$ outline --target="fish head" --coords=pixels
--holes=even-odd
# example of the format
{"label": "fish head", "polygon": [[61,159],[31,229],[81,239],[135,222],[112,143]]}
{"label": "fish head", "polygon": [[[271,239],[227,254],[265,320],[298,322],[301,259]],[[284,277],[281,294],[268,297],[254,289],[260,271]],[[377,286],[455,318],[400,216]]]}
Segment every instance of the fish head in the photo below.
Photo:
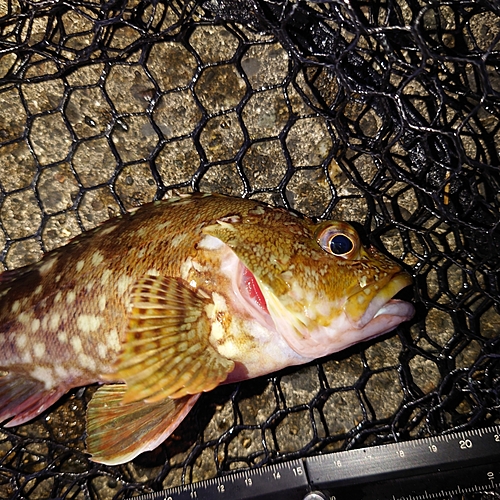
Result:
{"label": "fish head", "polygon": [[410,303],[392,298],[402,289],[412,283],[410,275],[399,265],[374,248],[363,246],[355,229],[349,224],[339,221],[327,221],[315,224],[308,219],[301,219],[283,210],[259,206],[259,213],[225,217],[205,229],[205,233],[217,238],[230,248],[235,256],[236,267],[232,275],[233,289],[239,300],[246,304],[247,310],[253,310],[256,319],[282,336],[294,351],[305,358],[312,359],[330,354],[391,331],[414,315],[414,308]]}

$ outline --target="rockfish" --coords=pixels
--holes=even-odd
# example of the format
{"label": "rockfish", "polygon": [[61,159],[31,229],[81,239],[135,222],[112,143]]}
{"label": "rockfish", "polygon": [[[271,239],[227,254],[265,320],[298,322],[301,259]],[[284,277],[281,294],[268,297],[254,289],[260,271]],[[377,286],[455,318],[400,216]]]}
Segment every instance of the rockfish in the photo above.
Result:
{"label": "rockfish", "polygon": [[0,274],[0,421],[7,427],[23,424],[41,413],[73,387],[101,383],[87,407],[87,449],[94,461],[110,464],[124,463],[162,443],[184,418],[201,394],[221,384],[252,378],[290,366],[302,364],[390,331],[413,315],[413,305],[392,297],[412,281],[404,269],[373,248],[364,248],[353,226],[339,221],[315,222],[253,200],[198,194],[147,204],[135,211],[113,219],[46,254],[38,263]]}

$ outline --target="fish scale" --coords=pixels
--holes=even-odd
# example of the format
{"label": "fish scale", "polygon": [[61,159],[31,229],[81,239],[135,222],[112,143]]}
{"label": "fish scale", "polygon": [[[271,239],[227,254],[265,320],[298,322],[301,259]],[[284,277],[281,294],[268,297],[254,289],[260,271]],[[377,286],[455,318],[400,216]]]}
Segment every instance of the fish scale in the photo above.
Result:
{"label": "fish scale", "polygon": [[[208,391],[220,384],[257,377],[288,366],[302,364],[389,331],[413,315],[413,306],[392,297],[412,280],[402,268],[373,248],[364,249],[354,228],[340,221],[314,222],[260,202],[222,196],[197,194],[148,204],[77,237],[64,247],[48,253],[40,262],[0,276],[0,415],[6,426],[20,425],[41,413],[72,387],[100,383],[87,410],[87,448],[93,460],[110,464],[121,463],[157,446],[177,427],[203,391]],[[342,238],[341,255],[331,243],[339,234]]]}

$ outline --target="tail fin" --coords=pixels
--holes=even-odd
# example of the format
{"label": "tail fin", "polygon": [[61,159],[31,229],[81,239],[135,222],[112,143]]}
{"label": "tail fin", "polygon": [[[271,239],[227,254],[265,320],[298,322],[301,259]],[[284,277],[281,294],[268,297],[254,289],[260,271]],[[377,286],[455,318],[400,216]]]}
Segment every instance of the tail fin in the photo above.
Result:
{"label": "tail fin", "polygon": [[93,396],[87,408],[87,450],[92,456],[93,461],[110,465],[114,465],[130,461],[142,452],[152,450],[162,443],[177,427],[194,405],[200,394],[187,396],[177,399],[168,398],[159,402],[147,403],[140,401],[122,404],[123,398],[127,390],[126,384],[115,384],[101,386]]}

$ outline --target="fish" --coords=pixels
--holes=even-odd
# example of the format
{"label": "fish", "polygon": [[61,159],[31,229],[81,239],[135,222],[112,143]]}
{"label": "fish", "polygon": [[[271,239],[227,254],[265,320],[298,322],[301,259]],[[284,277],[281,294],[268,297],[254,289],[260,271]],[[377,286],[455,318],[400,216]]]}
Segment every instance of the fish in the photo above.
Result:
{"label": "fish", "polygon": [[304,364],[388,332],[414,315],[413,304],[393,297],[413,282],[409,274],[398,264],[373,247],[364,247],[355,229],[346,222],[331,220],[318,222],[254,200],[198,193],[155,201],[110,220],[44,255],[39,262],[0,274],[0,420],[6,428],[21,425],[43,413],[72,388],[99,384],[86,409],[86,450],[93,461],[111,465],[128,462],[144,451],[155,449],[174,431],[202,394],[220,385],[254,378],[291,366]]}

